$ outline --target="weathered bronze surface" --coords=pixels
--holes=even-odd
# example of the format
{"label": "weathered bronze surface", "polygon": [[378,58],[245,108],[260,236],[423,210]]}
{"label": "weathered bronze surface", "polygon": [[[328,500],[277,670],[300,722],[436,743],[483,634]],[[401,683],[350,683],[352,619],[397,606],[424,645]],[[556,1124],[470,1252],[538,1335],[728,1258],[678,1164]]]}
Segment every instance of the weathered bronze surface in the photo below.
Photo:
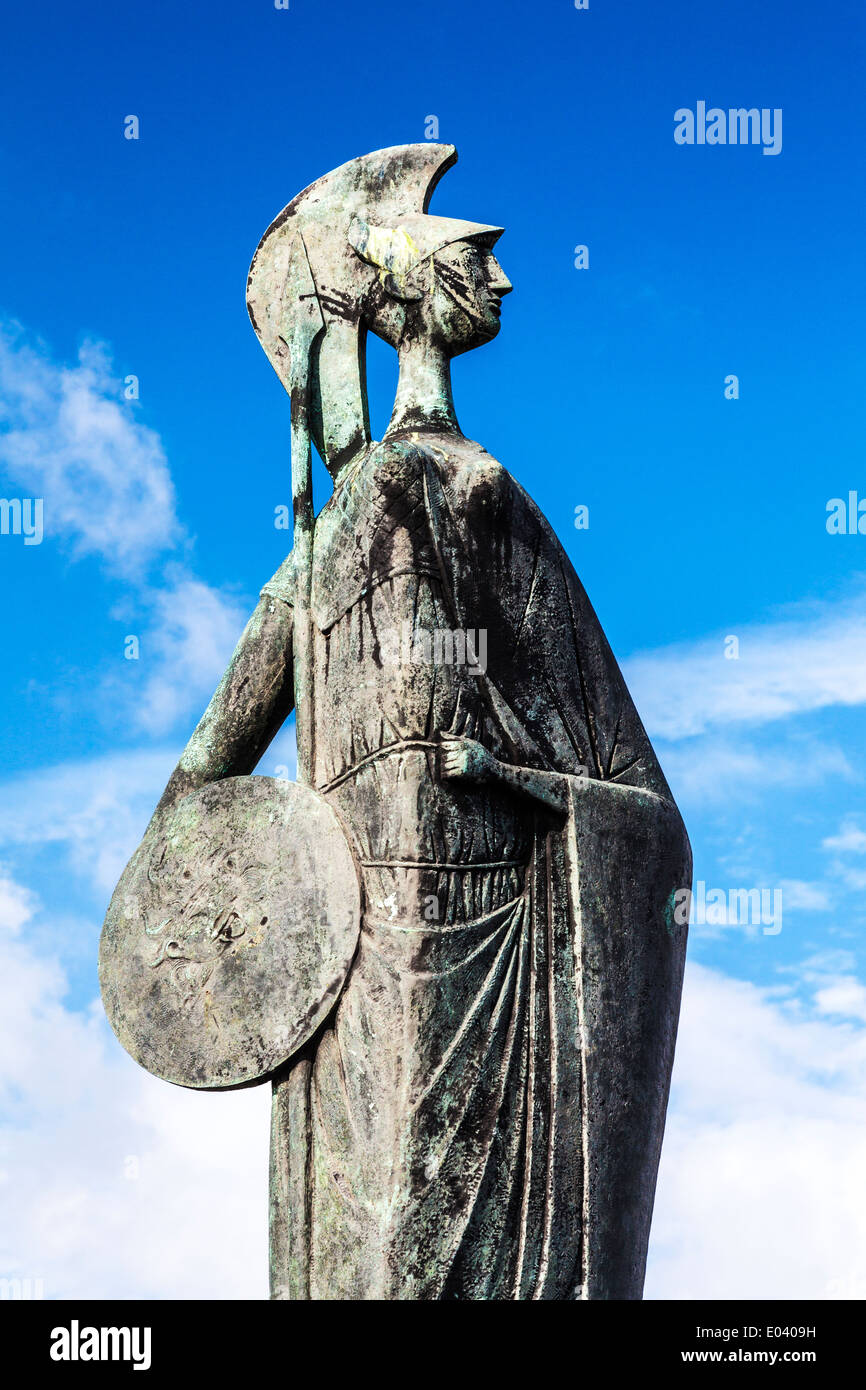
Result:
{"label": "weathered bronze surface", "polygon": [[100,975],[106,1012],[121,1042],[142,1066],[169,1082],[200,1089],[223,1089],[263,1081],[310,1039],[340,992],[357,946],[360,923],[360,887],[354,859],[334,809],[314,789],[295,783],[254,776],[211,783],[182,799],[152,828],[125,871],[111,901],[101,941]]}
{"label": "weathered bronze surface", "polygon": [[[359,944],[336,999],[307,978],[292,998],[319,1024],[272,1073],[271,1294],[286,1299],[599,1299],[640,1297],[678,1016],[686,931],[672,912],[675,892],[691,883],[690,847],[677,809],[597,618],[559,541],[531,499],[503,467],[459,430],[451,392],[450,359],[494,338],[509,283],[492,251],[501,229],[428,215],[429,195],[456,155],[452,147],[422,143],[354,159],[300,193],[267,230],[252,264],[247,295],[254,328],[291,398],[295,549],[265,588],[225,676],[165,789],[149,837],[200,788],[229,777],[240,788],[294,704],[298,713],[298,773],[340,816],[363,888]],[[382,442],[370,439],[363,342],[371,330],[398,350],[400,373],[392,420]],[[306,873],[329,879],[329,850],[287,826],[278,853],[281,893]],[[315,518],[310,481],[311,438],[331,471],[334,493]],[[178,1015],[173,1049],[204,1057],[200,1018]],[[277,971],[259,991],[283,1001],[287,984]],[[239,1074],[260,1074],[261,1058],[234,1057]],[[124,887],[123,913],[134,916],[137,892]],[[179,846],[196,863],[201,850],[180,834]],[[123,1041],[125,1024],[121,1000],[113,1014]],[[136,1054],[146,1063],[145,1020]]]}

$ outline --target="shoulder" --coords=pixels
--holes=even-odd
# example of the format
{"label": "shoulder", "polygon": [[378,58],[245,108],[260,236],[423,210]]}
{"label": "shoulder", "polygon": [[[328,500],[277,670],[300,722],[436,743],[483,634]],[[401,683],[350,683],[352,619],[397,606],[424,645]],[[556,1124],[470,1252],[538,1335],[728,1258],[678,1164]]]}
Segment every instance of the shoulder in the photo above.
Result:
{"label": "shoulder", "polygon": [[507,470],[479,444],[462,436],[434,435],[418,435],[399,441],[416,468],[422,466],[430,483],[440,489],[456,517],[475,524],[486,518],[492,523],[497,517],[503,519],[522,498],[521,491]]}
{"label": "shoulder", "polygon": [[510,547],[550,545],[558,552],[558,543],[538,506],[505,466],[474,441],[464,440],[450,451],[440,465],[440,476],[454,508],[460,512],[470,528],[502,539],[507,536]]}

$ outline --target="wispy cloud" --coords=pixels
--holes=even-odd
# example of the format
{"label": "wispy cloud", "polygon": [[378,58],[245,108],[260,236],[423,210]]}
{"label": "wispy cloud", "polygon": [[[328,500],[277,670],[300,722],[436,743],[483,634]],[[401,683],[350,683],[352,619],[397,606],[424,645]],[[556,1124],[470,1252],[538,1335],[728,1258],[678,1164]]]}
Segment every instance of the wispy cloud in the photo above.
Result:
{"label": "wispy cloud", "polygon": [[[62,875],[72,871],[82,878],[98,897],[105,897],[113,887],[146,826],[177,758],[177,749],[134,750],[93,759],[67,762],[13,778],[0,785],[0,845],[8,851],[15,847],[54,845],[63,856],[54,871]],[[13,890],[6,887],[8,910],[15,912],[15,899],[9,896]]]}
{"label": "wispy cloud", "polygon": [[835,602],[804,604],[785,621],[734,628],[739,644],[739,658],[725,659],[725,637],[635,655],[625,665],[625,673],[649,733],[670,740],[688,738],[730,725],[759,725],[830,706],[852,706],[866,703],[866,589]]}
{"label": "wispy cloud", "polygon": [[741,728],[735,735],[727,731],[713,731],[701,736],[674,740],[656,737],[655,746],[675,796],[690,806],[730,804],[733,799],[742,801],[784,788],[802,789],[830,781],[856,782],[860,774],[843,748],[829,739],[790,737],[786,730],[779,728],[756,737]]}
{"label": "wispy cloud", "polygon": [[866,987],[854,976],[841,976],[822,986],[815,994],[815,1006],[821,1014],[857,1020],[866,1024]]}
{"label": "wispy cloud", "polygon": [[[0,856],[22,848],[54,847],[61,858],[54,864],[57,875],[75,873],[98,900],[106,900],[127,861],[137,845],[176,762],[180,749],[172,745],[150,748],[135,748],[89,759],[73,760],[0,781]],[[0,926],[23,925],[32,914],[34,895],[6,872],[0,863]],[[260,775],[294,779],[296,771],[295,729],[293,721],[284,727],[265,754],[257,770]]]}
{"label": "wispy cloud", "polygon": [[[115,674],[89,681],[101,706],[133,728],[157,736],[205,706],[224,669],[248,613],[233,596],[200,580],[182,557],[189,548],[175,510],[175,493],[161,437],[136,417],[137,402],[126,401],[106,344],[85,343],[74,366],[54,361],[44,344],[28,341],[19,325],[0,324],[0,464],[10,479],[28,495],[44,497],[45,537],[53,537],[75,558],[93,556],[125,586],[116,612],[131,614],[129,630],[141,643],[135,682]],[[157,583],[148,578],[150,561],[163,556]]]}
{"label": "wispy cloud", "polygon": [[780,879],[778,886],[781,892],[785,912],[796,911],[823,912],[829,911],[832,905],[828,889],[825,884],[797,879]]}
{"label": "wispy cloud", "polygon": [[853,819],[847,818],[836,835],[823,839],[822,848],[841,854],[847,853],[862,854],[866,853],[866,832]]}
{"label": "wispy cloud", "polygon": [[4,929],[16,933],[30,920],[35,911],[36,897],[31,891],[17,882],[7,873],[0,871],[0,930]]}
{"label": "wispy cloud", "polygon": [[866,1029],[862,1026],[864,999],[848,979],[844,986],[821,984],[811,998],[811,1008],[798,1007],[792,993],[764,989],[692,964],[688,969],[669,1117],[662,1159],[646,1296],[656,1298],[861,1298],[866,1296],[866,1203],[862,1179],[866,1153],[863,1113],[866,1102]]}
{"label": "wispy cloud", "polygon": [[110,569],[124,575],[138,575],[155,556],[178,545],[184,535],[176,516],[173,482],[159,435],[136,418],[136,403],[123,400],[123,384],[113,370],[109,349],[102,343],[84,343],[73,366],[54,361],[44,344],[28,342],[19,324],[0,325],[0,463],[11,481],[29,496],[43,496],[45,533],[77,557],[95,555]]}
{"label": "wispy cloud", "polygon": [[822,843],[822,849],[834,853],[835,857],[829,866],[828,871],[835,881],[840,882],[851,891],[860,894],[866,887],[866,870],[861,861],[851,864],[849,856],[859,856],[866,853],[866,834],[857,820],[852,817],[845,817],[837,834],[825,838]]}
{"label": "wispy cloud", "polygon": [[[133,727],[151,735],[162,735],[191,714],[197,717],[203,711],[223,673],[249,614],[247,608],[232,596],[211,587],[178,566],[167,570],[165,587],[147,591],[140,600],[139,611],[144,620],[139,634],[139,657],[121,675],[116,671],[103,681],[102,691]],[[133,684],[128,678],[132,674],[138,678]],[[137,623],[130,622],[133,633]]]}

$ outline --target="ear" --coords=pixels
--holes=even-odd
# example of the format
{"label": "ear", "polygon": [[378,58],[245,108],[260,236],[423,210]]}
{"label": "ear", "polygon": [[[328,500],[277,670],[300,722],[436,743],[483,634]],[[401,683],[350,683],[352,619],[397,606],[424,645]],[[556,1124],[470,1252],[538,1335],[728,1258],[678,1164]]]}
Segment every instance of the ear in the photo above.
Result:
{"label": "ear", "polygon": [[402,302],[420,301],[424,292],[417,284],[417,273],[422,265],[416,244],[404,229],[371,226],[356,216],[349,229],[347,240],[361,259],[378,270],[380,281],[389,295]]}

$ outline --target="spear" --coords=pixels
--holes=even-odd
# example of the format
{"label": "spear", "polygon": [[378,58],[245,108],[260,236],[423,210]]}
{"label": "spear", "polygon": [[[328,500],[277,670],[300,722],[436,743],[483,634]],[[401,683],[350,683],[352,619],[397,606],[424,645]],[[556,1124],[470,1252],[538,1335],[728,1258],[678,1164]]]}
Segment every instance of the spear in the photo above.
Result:
{"label": "spear", "polygon": [[288,272],[282,304],[281,335],[290,353],[289,385],[291,404],[291,467],[292,471],[294,575],[296,587],[293,630],[293,667],[296,717],[297,781],[310,784],[313,776],[313,655],[311,617],[313,546],[315,518],[313,501],[309,412],[310,404],[309,361],[313,343],[325,325],[303,237],[299,232],[291,245]]}

